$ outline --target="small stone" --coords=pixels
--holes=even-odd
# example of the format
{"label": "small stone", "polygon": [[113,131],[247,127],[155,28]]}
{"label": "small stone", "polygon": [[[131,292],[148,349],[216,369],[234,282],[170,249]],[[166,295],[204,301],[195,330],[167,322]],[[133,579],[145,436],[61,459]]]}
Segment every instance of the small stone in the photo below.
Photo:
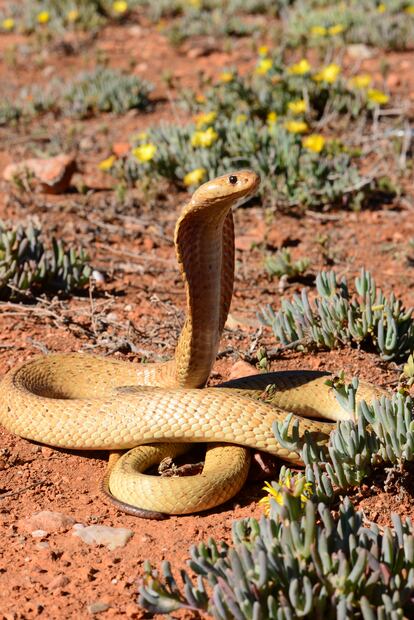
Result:
{"label": "small stone", "polygon": [[141,26],[137,25],[132,25],[128,30],[129,35],[132,37],[138,37],[142,36],[142,32],[143,30]]}
{"label": "small stone", "polygon": [[47,549],[50,547],[49,542],[45,541],[43,541],[36,544],[36,548],[40,550]]}
{"label": "small stone", "polygon": [[97,270],[94,269],[92,272],[91,277],[97,283],[103,283],[105,282],[105,278],[104,274],[103,274]]}
{"label": "small stone", "polygon": [[110,604],[101,601],[97,601],[88,605],[88,609],[89,613],[94,614],[106,611],[110,608]]}
{"label": "small stone", "polygon": [[351,58],[362,60],[369,59],[375,55],[375,51],[371,48],[364,44],[351,44],[347,46],[347,52]]}
{"label": "small stone", "polygon": [[130,151],[131,150],[131,146],[129,142],[117,142],[112,145],[112,150],[114,154],[118,157],[123,157],[127,155]]}
{"label": "small stone", "polygon": [[31,536],[34,538],[45,538],[50,534],[46,531],[41,529],[38,529],[31,532]]}
{"label": "small stone", "polygon": [[253,366],[242,360],[237,360],[230,369],[230,373],[228,377],[228,380],[236,379],[257,374],[257,370]]}
{"label": "small stone", "polygon": [[47,446],[41,446],[41,453],[44,458],[49,458],[53,455],[54,451],[53,449]]}
{"label": "small stone", "polygon": [[21,529],[30,533],[37,530],[42,530],[48,533],[69,529],[76,522],[74,518],[59,512],[47,511],[48,510],[35,513],[28,517],[21,519],[18,523]]}
{"label": "small stone", "polygon": [[86,543],[90,545],[101,545],[106,546],[108,550],[113,550],[116,548],[125,546],[134,533],[133,531],[126,528],[117,528],[108,526],[96,525],[86,527],[81,524],[75,524],[73,528],[74,530],[73,535],[78,537]]}
{"label": "small stone", "polygon": [[48,159],[42,158],[33,158],[24,160],[18,163],[9,164],[4,170],[3,175],[4,180],[12,183],[16,179],[26,179],[28,172],[39,185],[41,190],[47,193],[55,194],[64,193],[68,188],[73,174],[76,170],[76,161],[74,155],[61,154],[57,156]]}
{"label": "small stone", "polygon": [[70,583],[70,579],[65,575],[61,574],[55,577],[50,581],[48,585],[48,589],[51,590],[62,588],[66,586]]}
{"label": "small stone", "polygon": [[208,56],[217,51],[217,46],[214,44],[210,44],[206,44],[198,47],[194,47],[190,48],[187,52],[187,57],[190,59],[196,59],[202,57]]}

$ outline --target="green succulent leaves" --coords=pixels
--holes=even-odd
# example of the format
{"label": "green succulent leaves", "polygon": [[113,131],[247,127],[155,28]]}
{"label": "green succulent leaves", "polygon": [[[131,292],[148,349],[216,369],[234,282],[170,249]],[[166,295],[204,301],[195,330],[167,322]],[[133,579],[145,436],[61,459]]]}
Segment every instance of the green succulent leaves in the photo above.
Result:
{"label": "green succulent leaves", "polygon": [[393,292],[388,299],[376,285],[374,279],[370,273],[362,269],[359,277],[355,279],[356,295],[352,297],[345,278],[338,282],[334,272],[320,272],[316,279],[317,296],[312,303],[305,288],[291,300],[283,299],[280,310],[275,312],[270,305],[262,310],[260,317],[263,323],[271,327],[277,339],[284,345],[296,342],[303,347],[315,347],[321,349],[332,349],[348,344],[355,344],[363,348],[377,350],[384,360],[406,359],[414,347],[414,323],[411,308],[405,309],[401,301],[397,299]]}
{"label": "green succulent leaves", "polygon": [[161,575],[147,563],[138,601],[149,611],[167,613],[182,608],[206,611],[218,620],[249,620],[338,619],[389,620],[411,616],[414,612],[412,593],[414,589],[414,529],[409,518],[404,523],[397,515],[393,516],[394,528],[381,531],[375,524],[365,525],[363,513],[355,510],[347,497],[339,509],[339,517],[335,522],[327,505],[307,502],[305,512],[299,519],[293,517],[285,505],[271,518],[249,519],[233,522],[233,546],[211,540],[190,549],[189,569],[196,575],[192,579],[184,569],[180,571],[183,586],[179,587],[172,573],[169,562],[164,562]]}
{"label": "green succulent leaves", "polygon": [[46,249],[41,237],[41,230],[30,223],[27,227],[20,226],[12,228],[0,222],[0,299],[15,299],[31,293],[46,290],[62,291],[66,293],[83,287],[88,283],[92,270],[88,263],[88,257],[82,249],[78,250],[73,247],[67,249],[62,241],[51,238],[51,249]]}

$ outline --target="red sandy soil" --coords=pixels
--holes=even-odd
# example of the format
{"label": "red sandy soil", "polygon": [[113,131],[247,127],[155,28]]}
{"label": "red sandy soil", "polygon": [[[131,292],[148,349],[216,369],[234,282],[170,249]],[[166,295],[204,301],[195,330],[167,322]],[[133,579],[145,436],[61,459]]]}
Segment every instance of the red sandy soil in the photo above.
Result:
{"label": "red sandy soil", "polygon": [[[85,195],[72,192],[60,197],[20,194],[2,182],[0,186],[0,218],[21,221],[35,215],[46,231],[83,244],[90,253],[92,264],[107,275],[107,282],[89,297],[0,306],[0,375],[22,361],[47,351],[87,351],[127,359],[157,361],[171,358],[183,319],[184,294],[175,262],[171,236],[183,196],[153,187],[144,192],[132,189],[121,204],[110,189],[114,179],[96,172],[96,163],[110,154],[112,143],[127,141],[129,135],[163,119],[189,120],[174,102],[178,88],[195,84],[197,70],[213,76],[227,66],[250,67],[255,59],[248,41],[237,40],[230,51],[217,50],[202,56],[204,42],[186,43],[185,51],[172,49],[162,34],[147,26],[138,24],[106,28],[78,54],[67,56],[51,48],[26,58],[20,50],[26,39],[10,36],[0,38],[0,79],[12,93],[26,83],[46,81],[52,75],[69,75],[94,63],[98,52],[105,51],[111,66],[127,68],[132,58],[136,74],[156,82],[154,111],[147,114],[130,113],[121,118],[107,116],[81,121],[44,118],[27,125],[0,130],[0,173],[7,163],[31,156],[55,138],[67,145],[70,128],[75,126],[79,144],[80,176],[101,190]],[[109,604],[108,610],[97,615],[107,618],[151,618],[137,604],[137,586],[146,557],[156,565],[169,558],[176,569],[186,564],[189,546],[211,536],[229,541],[233,519],[260,515],[261,482],[249,482],[238,497],[224,506],[204,514],[172,518],[161,522],[142,520],[117,512],[99,493],[99,483],[105,470],[106,454],[61,451],[27,442],[0,429],[0,515],[2,530],[0,550],[0,618],[19,620],[35,618],[90,618],[89,605],[98,602]],[[265,254],[288,244],[294,258],[309,256],[312,274],[333,264],[337,273],[352,279],[364,265],[388,294],[393,290],[409,306],[414,305],[413,249],[408,240],[414,239],[412,186],[407,188],[407,196],[400,203],[358,213],[344,212],[296,215],[268,214],[256,205],[236,212],[237,255],[235,292],[231,310],[233,320],[223,336],[221,355],[212,372],[212,384],[227,379],[236,363],[257,346],[276,346],[270,330],[261,328],[256,313],[265,303],[279,304],[278,281],[269,279],[262,266]],[[386,387],[396,385],[400,371],[394,364],[381,363],[376,355],[349,348],[340,351],[312,354],[285,352],[272,362],[271,369],[304,368],[341,370]],[[51,534],[39,542],[19,526],[19,520],[41,510],[59,511],[86,525],[97,524],[131,528],[135,534],[125,547],[110,552],[104,547],[91,547],[72,535],[70,530]],[[354,498],[369,518],[388,525],[391,511],[414,517],[414,502],[410,490],[401,486],[384,493],[379,480],[377,487],[361,489]],[[387,57],[391,67],[388,78],[394,91],[409,99],[413,94],[412,54],[392,54]],[[160,77],[167,66],[175,78],[176,88],[168,89]],[[366,64],[368,69],[379,72],[380,54]],[[283,294],[291,296],[301,285],[289,284]],[[197,618],[197,614],[179,612],[170,617]],[[314,240],[325,238],[325,248]]]}

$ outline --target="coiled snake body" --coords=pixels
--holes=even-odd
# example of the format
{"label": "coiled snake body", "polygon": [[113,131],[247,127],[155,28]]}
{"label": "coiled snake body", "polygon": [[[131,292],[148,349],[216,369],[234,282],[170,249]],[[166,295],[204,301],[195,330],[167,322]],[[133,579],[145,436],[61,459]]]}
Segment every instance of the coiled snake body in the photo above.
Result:
{"label": "coiled snake body", "polygon": [[[108,476],[108,492],[120,507],[134,512],[134,506],[153,512],[144,515],[157,517],[158,513],[183,514],[211,508],[231,498],[243,486],[249,467],[249,448],[260,449],[294,462],[298,462],[298,455],[281,448],[272,431],[273,421],[285,419],[287,409],[300,416],[300,429],[320,435],[329,433],[333,423],[301,417],[324,417],[331,420],[346,416],[325,384],[326,374],[307,371],[273,373],[232,381],[215,388],[204,388],[214,362],[232,297],[234,269],[234,241],[232,208],[250,198],[258,188],[259,176],[251,171],[240,171],[205,183],[195,192],[178,219],[175,232],[176,253],[186,288],[187,314],[173,360],[162,364],[139,365],[80,354],[55,354],[30,361],[6,374],[0,385],[0,424],[22,437],[57,447],[91,450],[131,450],[121,457]],[[177,455],[188,442],[214,442],[207,452],[203,471],[200,475],[178,478],[154,477],[139,473],[171,451]],[[359,391],[359,397],[373,397],[376,389],[366,383]],[[275,389],[264,391],[270,383]]]}

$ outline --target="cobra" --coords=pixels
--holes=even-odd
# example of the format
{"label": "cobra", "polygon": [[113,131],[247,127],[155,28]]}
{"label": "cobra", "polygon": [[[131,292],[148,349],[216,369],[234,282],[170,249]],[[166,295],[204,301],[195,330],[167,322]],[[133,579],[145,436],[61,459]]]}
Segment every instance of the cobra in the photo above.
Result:
{"label": "cobra", "polygon": [[[299,417],[301,432],[308,431],[319,438],[328,436],[334,420],[346,417],[325,382],[327,373],[307,371],[269,373],[228,382],[216,387],[205,387],[215,360],[232,297],[234,273],[234,233],[232,209],[246,201],[257,192],[260,180],[254,171],[238,171],[209,181],[198,188],[183,209],[175,227],[175,249],[186,292],[186,316],[173,359],[167,363],[142,365],[81,354],[54,354],[34,359],[10,371],[0,383],[0,423],[10,431],[24,438],[61,448],[84,450],[128,451],[119,458],[110,458],[110,469],[103,483],[106,493],[120,508],[139,516],[158,518],[165,514],[185,514],[212,508],[234,496],[245,482],[249,467],[249,448],[262,450],[292,462],[298,462],[300,456],[279,446],[272,431],[272,423],[285,419],[287,410]],[[145,475],[145,469],[167,455],[178,455],[195,442],[206,442],[208,446],[203,471],[195,476],[169,478]],[[360,384],[359,398],[371,398],[379,392],[370,384]],[[271,383],[273,390],[265,390]]]}

